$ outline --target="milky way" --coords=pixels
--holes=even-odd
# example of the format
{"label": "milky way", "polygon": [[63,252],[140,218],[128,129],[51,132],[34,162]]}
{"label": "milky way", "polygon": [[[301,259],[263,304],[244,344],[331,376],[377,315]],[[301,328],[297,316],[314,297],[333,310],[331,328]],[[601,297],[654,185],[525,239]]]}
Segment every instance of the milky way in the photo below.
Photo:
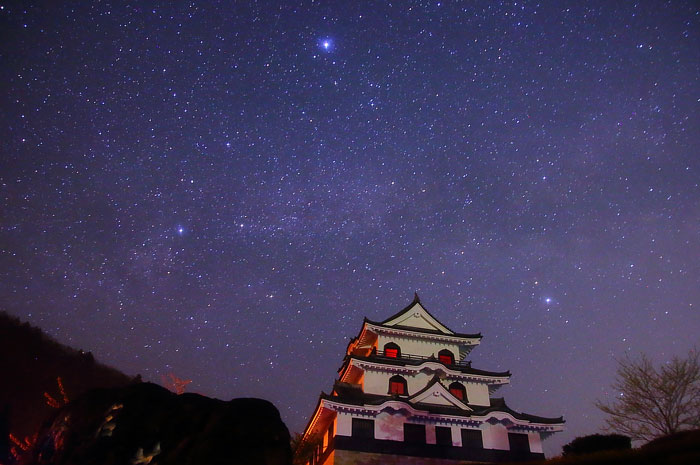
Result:
{"label": "milky way", "polygon": [[193,380],[191,390],[220,398],[255,396],[274,401],[292,432],[302,430],[321,390],[329,391],[349,339],[358,332],[363,316],[382,320],[410,303],[416,290],[431,313],[456,332],[482,332],[485,337],[471,357],[476,368],[513,371],[512,386],[499,391],[514,409],[545,416],[565,415],[568,430],[547,443],[550,455],[575,436],[598,432],[604,419],[592,402],[611,395],[615,357],[647,351],[658,362],[686,353],[697,342],[700,329],[700,11],[696,2],[488,2],[462,2],[239,2],[136,3],[74,2],[13,2],[0,8],[0,77],[3,87],[0,120],[0,306],[72,346],[92,351],[98,359],[154,382],[169,371]]}

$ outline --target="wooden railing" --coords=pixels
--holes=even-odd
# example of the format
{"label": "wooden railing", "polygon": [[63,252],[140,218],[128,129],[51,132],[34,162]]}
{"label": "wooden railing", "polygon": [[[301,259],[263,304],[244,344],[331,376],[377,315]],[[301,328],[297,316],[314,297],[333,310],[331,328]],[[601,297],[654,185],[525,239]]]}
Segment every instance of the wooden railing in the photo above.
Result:
{"label": "wooden railing", "polygon": [[387,356],[383,350],[378,350],[372,352],[370,356],[384,359],[395,360],[424,361],[430,361],[434,362],[441,363],[446,366],[464,367],[469,368],[471,367],[471,361],[465,360],[460,361],[456,361],[453,363],[445,363],[440,360],[436,357],[432,355],[430,356],[424,356],[420,355],[408,354],[401,353],[398,357]]}

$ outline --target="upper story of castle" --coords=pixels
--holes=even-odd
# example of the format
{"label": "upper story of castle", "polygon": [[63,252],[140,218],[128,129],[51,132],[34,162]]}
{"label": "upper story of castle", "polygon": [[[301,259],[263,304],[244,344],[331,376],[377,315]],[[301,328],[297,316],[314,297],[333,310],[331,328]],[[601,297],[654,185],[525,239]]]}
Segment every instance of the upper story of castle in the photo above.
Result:
{"label": "upper story of castle", "polygon": [[347,349],[347,355],[354,355],[364,357],[375,355],[393,358],[404,358],[417,360],[424,359],[437,359],[453,365],[462,365],[467,364],[466,358],[470,351],[480,343],[481,334],[468,334],[456,333],[441,323],[425,309],[416,293],[413,301],[406,307],[399,312],[382,321],[373,321],[366,318],[358,336],[351,340]]}
{"label": "upper story of castle", "polygon": [[[468,334],[456,333],[441,323],[424,308],[416,294],[414,300],[399,312],[380,322],[365,319],[360,334],[349,343],[343,365],[339,371],[339,381],[359,386],[364,393],[379,394],[397,394],[408,395],[422,389],[435,376],[441,379],[462,399],[482,405],[489,405],[489,395],[503,385],[509,383],[510,372],[496,372],[474,369],[466,358],[468,353],[481,342],[481,334]],[[403,388],[396,383],[404,383]]]}

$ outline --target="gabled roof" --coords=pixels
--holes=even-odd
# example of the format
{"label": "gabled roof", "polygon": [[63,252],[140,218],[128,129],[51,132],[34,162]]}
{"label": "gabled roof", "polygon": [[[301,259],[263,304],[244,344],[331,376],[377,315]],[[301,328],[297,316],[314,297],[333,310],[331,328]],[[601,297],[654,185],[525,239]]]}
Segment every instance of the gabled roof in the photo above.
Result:
{"label": "gabled roof", "polygon": [[399,312],[380,322],[381,325],[388,326],[406,327],[410,328],[425,329],[433,331],[437,331],[443,334],[454,335],[454,331],[448,328],[441,323],[423,307],[416,291],[413,301],[407,306]]}
{"label": "gabled roof", "polygon": [[408,397],[406,400],[412,403],[421,405],[426,404],[458,408],[462,410],[472,410],[469,406],[449,392],[440,381],[439,376],[434,376],[430,382],[423,389]]}
{"label": "gabled roof", "polygon": [[433,316],[422,304],[417,293],[415,293],[413,301],[407,306],[397,313],[382,321],[375,321],[365,318],[364,322],[377,326],[389,328],[404,329],[421,333],[469,338],[483,338],[480,333],[473,334],[457,333],[444,325]]}

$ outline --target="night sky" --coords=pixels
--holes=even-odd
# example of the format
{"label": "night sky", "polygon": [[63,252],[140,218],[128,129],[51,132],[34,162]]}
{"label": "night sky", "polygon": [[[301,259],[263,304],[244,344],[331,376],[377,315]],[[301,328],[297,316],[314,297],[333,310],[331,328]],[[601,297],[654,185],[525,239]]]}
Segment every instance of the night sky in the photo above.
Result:
{"label": "night sky", "polygon": [[329,391],[350,338],[358,333],[364,316],[380,321],[409,304],[416,290],[429,311],[454,331],[483,333],[482,344],[469,355],[476,368],[513,371],[512,385],[498,391],[514,409],[544,416],[566,416],[567,430],[546,442],[549,455],[576,436],[599,432],[604,420],[592,401],[610,397],[616,357],[646,352],[659,362],[685,353],[700,340],[700,4],[692,1],[601,1],[578,2],[361,2],[119,2],[2,2],[0,17],[0,307],[124,372],[158,382],[166,372],[194,380],[190,390],[224,399],[253,395],[273,401],[292,431],[302,431],[322,390]]}

